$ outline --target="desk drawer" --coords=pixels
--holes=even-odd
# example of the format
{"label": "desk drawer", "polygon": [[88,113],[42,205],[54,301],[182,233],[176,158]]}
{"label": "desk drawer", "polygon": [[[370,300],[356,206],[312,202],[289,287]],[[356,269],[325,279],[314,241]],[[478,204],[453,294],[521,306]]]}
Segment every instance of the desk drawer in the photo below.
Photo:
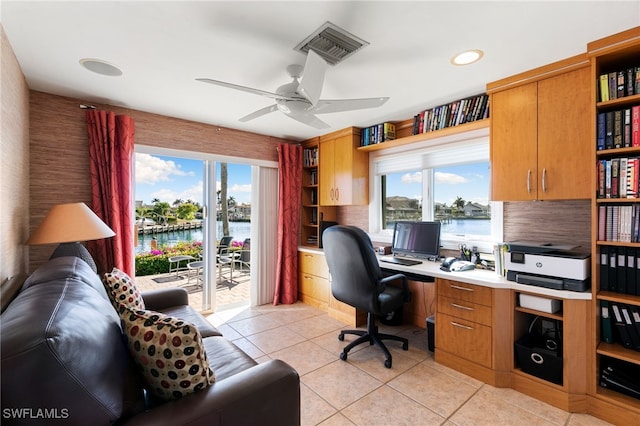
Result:
{"label": "desk drawer", "polygon": [[464,301],[471,302],[491,307],[492,305],[492,288],[469,284],[451,280],[443,279],[437,279],[437,290],[438,296],[445,296],[460,301]]}
{"label": "desk drawer", "polygon": [[454,299],[440,295],[437,300],[437,312],[449,315],[485,325],[490,326],[492,325],[492,308],[487,306],[482,305],[471,302]]}
{"label": "desk drawer", "polygon": [[330,286],[328,279],[302,272],[299,272],[299,292],[316,300],[322,302],[327,303],[329,302]]}
{"label": "desk drawer", "polygon": [[323,254],[319,254],[302,251],[298,251],[298,264],[300,273],[305,273],[328,279],[329,277],[328,267],[325,258]]}
{"label": "desk drawer", "polygon": [[469,321],[444,314],[438,313],[436,317],[435,325],[436,329],[435,337],[436,341],[435,344],[436,350],[442,350],[489,368],[491,367],[492,328],[487,326],[475,323]]}

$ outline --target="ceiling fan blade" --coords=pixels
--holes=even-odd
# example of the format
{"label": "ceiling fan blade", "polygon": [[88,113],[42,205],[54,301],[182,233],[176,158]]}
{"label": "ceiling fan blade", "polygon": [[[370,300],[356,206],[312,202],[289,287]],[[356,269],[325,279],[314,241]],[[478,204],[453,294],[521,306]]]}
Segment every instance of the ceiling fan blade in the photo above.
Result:
{"label": "ceiling fan blade", "polygon": [[240,122],[246,122],[262,116],[275,111],[278,109],[276,104],[274,104],[258,110],[239,119]]}
{"label": "ceiling fan blade", "polygon": [[387,97],[381,97],[377,98],[348,99],[340,100],[320,100],[316,106],[312,111],[316,114],[332,113],[379,107],[383,105],[389,98]]}
{"label": "ceiling fan blade", "polygon": [[279,100],[279,99],[288,100],[294,100],[297,98],[292,98],[284,96],[279,95],[275,93],[260,90],[248,87],[220,81],[206,78],[196,78],[197,81],[208,83],[215,85],[221,86],[246,92]]}
{"label": "ceiling fan blade", "polygon": [[302,77],[298,87],[297,91],[308,99],[312,105],[316,105],[319,100],[321,94],[327,67],[327,62],[315,52],[311,48],[308,52],[306,61]]}
{"label": "ceiling fan blade", "polygon": [[319,119],[311,114],[285,114],[289,117],[304,124],[311,126],[317,129],[325,129],[330,127],[330,125]]}

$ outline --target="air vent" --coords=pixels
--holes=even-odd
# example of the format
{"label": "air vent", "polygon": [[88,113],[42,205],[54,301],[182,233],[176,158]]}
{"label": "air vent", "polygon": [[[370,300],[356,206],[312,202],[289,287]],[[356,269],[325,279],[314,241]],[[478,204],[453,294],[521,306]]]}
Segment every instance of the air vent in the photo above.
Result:
{"label": "air vent", "polygon": [[313,50],[317,53],[331,65],[335,65],[369,44],[369,43],[349,33],[330,22],[327,22],[295,47],[294,50],[307,54],[309,49]]}

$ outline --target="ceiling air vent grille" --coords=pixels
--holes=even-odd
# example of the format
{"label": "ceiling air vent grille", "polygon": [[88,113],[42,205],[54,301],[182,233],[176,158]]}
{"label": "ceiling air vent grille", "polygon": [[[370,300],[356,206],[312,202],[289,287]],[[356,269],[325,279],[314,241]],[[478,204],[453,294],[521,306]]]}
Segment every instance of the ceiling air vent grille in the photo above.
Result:
{"label": "ceiling air vent grille", "polygon": [[353,54],[360,49],[368,45],[369,43],[349,33],[330,22],[327,22],[295,47],[294,50],[307,54],[309,49],[313,50],[317,53],[331,65],[335,65]]}

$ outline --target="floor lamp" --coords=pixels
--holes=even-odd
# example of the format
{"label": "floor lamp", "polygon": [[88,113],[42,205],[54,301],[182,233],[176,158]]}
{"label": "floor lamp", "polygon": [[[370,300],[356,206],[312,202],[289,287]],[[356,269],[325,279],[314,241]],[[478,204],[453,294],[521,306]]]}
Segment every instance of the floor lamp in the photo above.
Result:
{"label": "floor lamp", "polygon": [[92,257],[86,248],[79,242],[111,237],[115,235],[114,231],[108,226],[84,203],[57,204],[50,210],[45,218],[27,240],[26,245],[59,244],[50,258],[65,256],[76,256],[87,262],[97,274],[97,268]]}

